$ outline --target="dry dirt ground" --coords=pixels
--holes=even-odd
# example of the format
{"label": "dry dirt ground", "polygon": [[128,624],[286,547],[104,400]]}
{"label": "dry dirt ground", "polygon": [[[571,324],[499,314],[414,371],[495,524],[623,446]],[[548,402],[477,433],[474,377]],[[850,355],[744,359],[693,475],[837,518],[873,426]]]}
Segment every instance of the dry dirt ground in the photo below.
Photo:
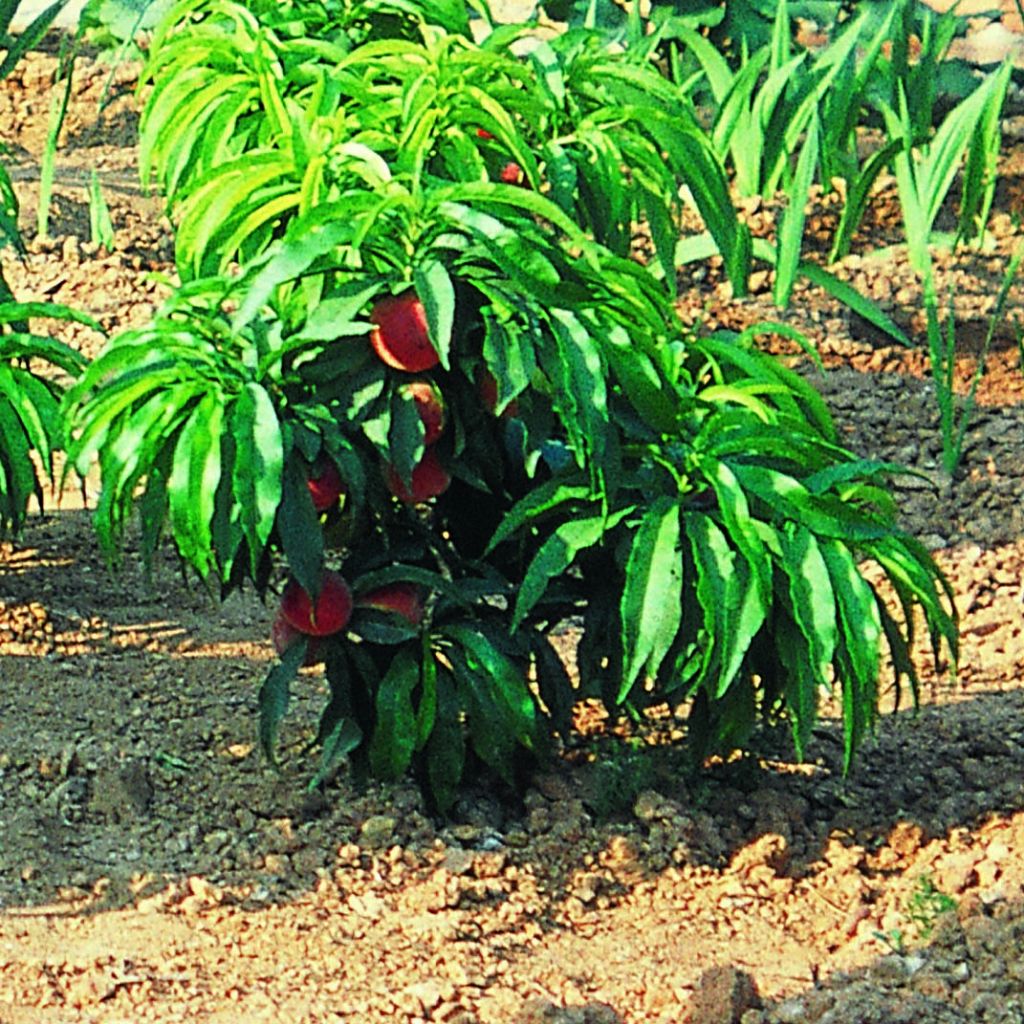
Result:
{"label": "dry dirt ground", "polygon": [[[396,786],[355,793],[343,773],[320,795],[303,790],[311,766],[301,750],[323,695],[315,670],[303,679],[287,729],[284,773],[271,772],[254,746],[256,688],[270,660],[269,611],[248,594],[221,605],[179,575],[170,553],[147,581],[129,547],[120,570],[108,572],[75,491],[0,554],[0,1024],[95,1022],[446,1022],[450,1024],[683,1024],[1024,1023],[1024,387],[1019,346],[1024,300],[1018,285],[998,331],[960,469],[950,481],[940,471],[936,405],[923,351],[891,347],[816,291],[798,290],[790,313],[775,314],[764,295],[732,302],[713,262],[683,276],[683,317],[736,327],[775,315],[801,327],[824,355],[825,373],[813,372],[853,450],[910,464],[925,475],[895,482],[906,525],[932,548],[951,579],[962,620],[963,661],[954,680],[922,651],[923,709],[886,714],[849,778],[841,776],[839,728],[825,719],[806,764],[795,764],[782,737],[766,734],[751,756],[683,773],[671,711],[644,735],[628,740],[591,713],[564,763],[535,779],[521,806],[508,807],[483,790],[466,793],[451,821],[432,819],[414,787]],[[4,271],[18,297],[58,300],[92,313],[111,331],[144,322],[165,290],[156,274],[172,275],[171,237],[159,203],[135,188],[133,71],[80,62],[60,158],[49,241],[32,235],[53,58],[35,54],[0,90],[0,140],[10,148],[30,244],[24,263],[4,253]],[[1009,119],[990,253],[959,251],[942,260],[943,286],[955,291],[960,380],[966,380],[1024,210],[1024,150],[1020,103]],[[898,246],[898,209],[889,185],[840,273],[880,301],[923,345],[918,291]],[[97,167],[116,229],[113,252],[89,243],[86,176]],[[92,354],[103,339],[76,328],[61,334]],[[809,221],[812,237],[835,211],[821,199]],[[768,231],[771,211],[750,207],[752,225]]]}

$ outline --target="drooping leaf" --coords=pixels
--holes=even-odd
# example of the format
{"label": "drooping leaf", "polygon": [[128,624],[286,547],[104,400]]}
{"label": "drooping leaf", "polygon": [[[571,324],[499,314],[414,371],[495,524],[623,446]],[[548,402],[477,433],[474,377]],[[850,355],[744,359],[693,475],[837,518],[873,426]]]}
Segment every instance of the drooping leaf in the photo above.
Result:
{"label": "drooping leaf", "polygon": [[673,642],[680,625],[683,565],[680,547],[680,512],[678,503],[673,497],[661,496],[655,500],[646,512],[634,536],[625,569],[625,581],[620,608],[623,653],[625,662],[622,682],[618,697],[619,704],[625,699],[641,672],[654,676]]}

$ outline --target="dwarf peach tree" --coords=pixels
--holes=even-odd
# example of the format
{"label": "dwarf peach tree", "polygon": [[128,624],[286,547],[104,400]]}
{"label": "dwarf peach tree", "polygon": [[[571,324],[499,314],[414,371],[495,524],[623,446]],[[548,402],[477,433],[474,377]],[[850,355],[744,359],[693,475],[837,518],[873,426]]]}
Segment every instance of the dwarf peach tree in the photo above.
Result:
{"label": "dwarf peach tree", "polygon": [[[185,561],[227,590],[251,579],[262,592],[284,588],[273,637],[280,656],[260,688],[261,740],[272,757],[299,666],[323,662],[330,695],[319,722],[317,784],[347,755],[356,773],[394,779],[412,768],[441,808],[447,808],[473,760],[515,783],[517,764],[544,756],[553,736],[570,732],[573,703],[588,695],[634,711],[668,698],[691,701],[691,739],[697,753],[743,747],[760,717],[787,719],[802,754],[823,687],[842,694],[848,762],[872,721],[884,646],[900,678],[916,683],[909,647],[918,609],[936,648],[957,649],[947,586],[925,549],[897,530],[884,478],[899,467],[855,458],[839,446],[826,407],[809,385],[755,348],[752,335],[696,337],[684,331],[673,307],[671,247],[683,170],[712,210],[722,169],[707,152],[684,167],[692,129],[666,120],[663,81],[645,64],[604,51],[583,31],[522,62],[506,52],[516,32],[498,29],[482,44],[420,24],[417,38],[375,39],[335,54],[260,30],[258,55],[238,73],[261,84],[243,106],[249,129],[224,161],[207,152],[209,124],[183,109],[177,137],[162,75],[186,54],[195,25],[239,61],[253,27],[230,3],[190,1],[164,27],[146,125],[154,141],[149,156],[170,191],[185,284],[152,326],[116,337],[68,397],[73,457],[81,469],[98,456],[103,482],[97,525],[112,556],[130,511],[138,507],[147,552],[167,529]],[[579,683],[572,682],[550,639],[567,618],[580,622]],[[649,268],[631,257],[629,237],[640,216],[654,231],[658,259]],[[871,558],[891,581],[903,613],[897,618],[859,569]],[[510,160],[523,171],[513,184],[501,172]]]}

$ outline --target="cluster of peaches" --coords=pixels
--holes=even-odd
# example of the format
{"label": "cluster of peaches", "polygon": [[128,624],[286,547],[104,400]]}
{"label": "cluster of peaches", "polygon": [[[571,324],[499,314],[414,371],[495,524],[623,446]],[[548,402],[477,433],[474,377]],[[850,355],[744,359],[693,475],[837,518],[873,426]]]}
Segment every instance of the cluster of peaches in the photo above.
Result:
{"label": "cluster of peaches", "polygon": [[[346,581],[337,571],[325,571],[316,601],[293,579],[286,585],[272,628],[272,640],[279,655],[304,637],[309,638],[306,664],[315,664],[320,659],[317,640],[345,629],[356,605],[400,616],[415,628],[424,616],[423,596],[418,587],[408,583],[394,583],[355,597]],[[394,370],[411,375],[426,373],[438,365],[439,357],[429,338],[425,309],[413,289],[378,300],[371,313],[370,345],[379,359]],[[436,384],[425,378],[412,378],[400,388],[413,402],[424,428],[424,454],[406,481],[392,465],[383,466],[384,479],[392,495],[405,504],[419,504],[444,493],[452,479],[436,453],[436,444],[446,428],[446,412],[443,398]],[[335,464],[327,459],[307,481],[315,509],[322,513],[336,506],[345,486]],[[492,377],[481,387],[481,396],[493,406],[497,396]]]}

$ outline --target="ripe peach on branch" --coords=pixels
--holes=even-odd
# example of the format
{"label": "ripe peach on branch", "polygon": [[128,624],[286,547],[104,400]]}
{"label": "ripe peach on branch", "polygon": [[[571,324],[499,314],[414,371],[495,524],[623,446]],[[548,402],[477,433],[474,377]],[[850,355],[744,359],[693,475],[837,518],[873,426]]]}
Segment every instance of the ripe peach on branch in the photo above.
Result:
{"label": "ripe peach on branch", "polygon": [[350,588],[344,578],[336,571],[328,570],[323,573],[320,591],[315,603],[307,591],[294,579],[289,582],[282,595],[280,610],[286,623],[300,632],[312,636],[326,636],[341,631],[348,624],[353,608],[353,600]]}
{"label": "ripe peach on branch", "polygon": [[271,625],[271,638],[276,652],[280,656],[305,637],[308,641],[307,649],[303,664],[306,668],[318,663],[323,660],[320,649],[320,644],[318,638],[309,636],[293,626],[284,615],[283,608],[279,607]]}
{"label": "ripe peach on branch", "polygon": [[424,446],[431,446],[442,436],[446,422],[446,409],[440,389],[429,380],[417,380],[404,385],[400,389],[402,393],[409,396],[416,404],[416,410],[424,427]]}
{"label": "ripe peach on branch", "polygon": [[318,461],[314,466],[308,480],[308,488],[316,511],[325,511],[336,504],[344,490],[344,485],[336,465],[332,460],[324,458]]}
{"label": "ripe peach on branch", "polygon": [[410,583],[399,582],[381,587],[359,596],[356,605],[398,615],[407,620],[411,626],[416,627],[422,622],[424,615],[423,595],[420,588]]}
{"label": "ripe peach on branch", "polygon": [[370,343],[377,356],[390,367],[405,372],[421,372],[434,368],[439,362],[439,356],[429,337],[426,313],[423,305],[413,289],[409,289],[397,295],[384,297],[375,304],[369,317],[374,326],[370,335]]}
{"label": "ripe peach on branch", "polygon": [[421,460],[412,471],[408,486],[395,467],[390,465],[385,467],[385,479],[390,492],[405,504],[417,504],[438,496],[447,489],[451,481],[450,475],[441,463],[434,447],[428,447]]}

